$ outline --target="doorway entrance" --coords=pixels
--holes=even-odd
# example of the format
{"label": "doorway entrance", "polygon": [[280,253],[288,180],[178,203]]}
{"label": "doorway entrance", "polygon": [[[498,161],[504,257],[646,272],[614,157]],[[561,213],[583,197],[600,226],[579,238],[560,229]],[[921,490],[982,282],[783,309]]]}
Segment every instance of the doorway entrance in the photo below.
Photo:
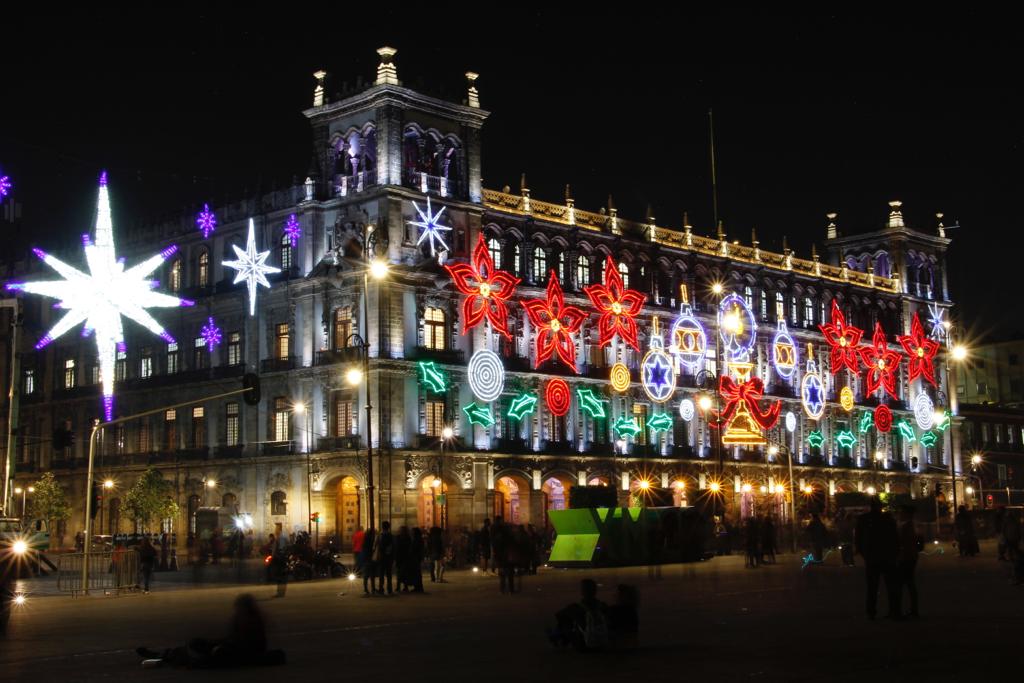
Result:
{"label": "doorway entrance", "polygon": [[360,524],[360,510],[359,489],[355,478],[347,475],[339,481],[336,488],[335,509],[336,516],[335,527],[342,549],[349,552],[352,548],[352,542],[354,534]]}

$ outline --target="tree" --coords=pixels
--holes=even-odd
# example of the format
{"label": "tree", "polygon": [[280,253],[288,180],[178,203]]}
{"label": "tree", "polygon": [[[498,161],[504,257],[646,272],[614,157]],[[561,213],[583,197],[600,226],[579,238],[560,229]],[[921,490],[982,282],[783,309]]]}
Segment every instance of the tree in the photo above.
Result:
{"label": "tree", "polygon": [[129,490],[125,496],[123,506],[127,514],[133,521],[141,522],[144,531],[149,531],[150,522],[154,519],[161,520],[175,516],[180,508],[173,498],[174,488],[171,482],[164,480],[162,476],[156,469],[149,468]]}
{"label": "tree", "polygon": [[59,544],[63,545],[63,534],[55,534],[59,522],[68,519],[71,515],[71,508],[64,489],[51,472],[47,472],[33,484],[35,490],[31,498],[30,513],[33,518],[46,520],[51,533],[51,538],[57,535]]}

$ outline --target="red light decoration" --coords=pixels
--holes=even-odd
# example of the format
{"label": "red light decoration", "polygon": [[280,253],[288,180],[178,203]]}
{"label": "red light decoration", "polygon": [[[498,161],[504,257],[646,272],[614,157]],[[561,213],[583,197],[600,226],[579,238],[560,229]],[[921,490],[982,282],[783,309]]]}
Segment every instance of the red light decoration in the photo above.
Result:
{"label": "red light decoration", "polygon": [[859,354],[866,368],[867,392],[872,395],[881,385],[892,398],[898,398],[896,394],[896,378],[895,373],[899,366],[901,354],[897,351],[888,348],[884,332],[880,324],[876,322],[871,346],[866,346],[859,349]]}
{"label": "red light decoration", "polygon": [[565,415],[569,409],[571,400],[571,396],[569,388],[566,382],[561,379],[557,378],[552,380],[547,384],[545,392],[545,400],[549,410],[553,414],[560,417]]}
{"label": "red light decoration", "polygon": [[892,413],[888,406],[883,404],[876,407],[874,411],[874,421],[876,429],[880,432],[887,433],[891,430],[892,424]]}
{"label": "red light decoration", "polygon": [[587,315],[582,309],[569,305],[565,306],[563,291],[559,284],[556,272],[552,270],[549,275],[546,299],[534,299],[521,301],[531,323],[536,329],[536,355],[535,368],[548,359],[556,352],[560,360],[577,372],[575,358],[577,349],[571,335],[579,330]]}
{"label": "red light decoration", "polygon": [[507,326],[508,310],[505,302],[510,299],[521,280],[504,271],[495,269],[493,262],[482,233],[479,238],[471,257],[471,264],[461,263],[445,266],[451,275],[456,289],[467,297],[463,302],[462,335],[466,333],[486,318],[494,331],[500,333],[510,340],[512,336]]}
{"label": "red light decoration", "polygon": [[934,359],[940,347],[939,343],[926,335],[916,311],[911,321],[911,335],[896,337],[908,356],[908,375],[910,382],[920,375],[937,387],[934,366]]}
{"label": "red light decoration", "polygon": [[831,349],[830,362],[832,374],[837,374],[844,366],[855,374],[859,374],[859,365],[857,348],[863,335],[863,330],[852,325],[848,325],[836,301],[833,298],[831,312],[831,320],[830,324],[818,325]]}
{"label": "red light decoration", "polygon": [[758,401],[762,398],[764,389],[762,380],[756,377],[747,381],[737,382],[727,375],[722,375],[720,379],[719,391],[726,404],[717,417],[710,421],[712,427],[718,427],[729,422],[743,403],[746,411],[762,429],[766,430],[772,427],[777,423],[781,409],[781,401],[776,401],[766,410],[762,411]]}
{"label": "red light decoration", "polygon": [[641,311],[647,295],[634,290],[624,288],[622,277],[614,261],[608,255],[604,272],[604,284],[596,284],[583,288],[600,315],[598,323],[599,346],[604,348],[618,333],[624,341],[639,352],[636,317]]}

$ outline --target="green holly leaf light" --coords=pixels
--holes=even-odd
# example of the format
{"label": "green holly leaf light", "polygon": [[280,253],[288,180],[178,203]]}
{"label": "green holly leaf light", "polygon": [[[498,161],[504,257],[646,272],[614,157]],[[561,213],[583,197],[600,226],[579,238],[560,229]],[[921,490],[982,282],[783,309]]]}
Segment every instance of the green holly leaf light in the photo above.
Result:
{"label": "green holly leaf light", "polygon": [[[943,418],[934,424],[934,428],[939,431],[943,432],[950,426],[951,422],[951,413],[946,409],[943,413]],[[923,436],[922,441],[923,443]]]}
{"label": "green holly leaf light", "polygon": [[522,420],[525,416],[534,412],[538,399],[537,395],[529,392],[524,392],[515,397],[512,401],[507,414],[509,418],[517,420]]}
{"label": "green holly leaf light", "polygon": [[915,432],[913,426],[905,419],[897,421],[896,426],[901,436],[909,442],[912,442],[916,440]]}
{"label": "green holly leaf light", "polygon": [[868,432],[874,425],[874,418],[871,412],[863,412],[859,424],[859,432],[863,434]]}
{"label": "green holly leaf light", "polygon": [[626,416],[621,416],[614,424],[614,428],[620,437],[635,437],[641,430],[635,418],[626,419]]}
{"label": "green holly leaf light", "polygon": [[857,443],[857,439],[849,429],[841,431],[836,435],[835,440],[841,448],[845,448],[850,449]]}
{"label": "green holly leaf light", "polygon": [[598,398],[592,389],[588,388],[578,388],[577,391],[580,407],[585,411],[594,419],[606,417],[606,412],[604,408],[605,401]]}
{"label": "green holly leaf light", "polygon": [[825,439],[820,430],[812,430],[808,435],[806,439],[809,445],[813,448],[820,448],[824,442]]}
{"label": "green holly leaf light", "polygon": [[462,408],[471,424],[485,427],[489,427],[493,425],[495,421],[492,414],[489,406],[485,405],[479,405],[474,402]]}
{"label": "green holly leaf light", "polygon": [[923,434],[920,438],[920,443],[927,448],[929,448],[935,445],[938,439],[937,435],[933,432],[930,431]]}
{"label": "green holly leaf light", "polygon": [[647,427],[656,432],[665,432],[672,428],[673,421],[671,416],[663,412],[655,415],[647,422]]}
{"label": "green holly leaf light", "polygon": [[444,373],[438,368],[435,361],[420,361],[418,365],[422,382],[434,393],[444,393],[448,387]]}

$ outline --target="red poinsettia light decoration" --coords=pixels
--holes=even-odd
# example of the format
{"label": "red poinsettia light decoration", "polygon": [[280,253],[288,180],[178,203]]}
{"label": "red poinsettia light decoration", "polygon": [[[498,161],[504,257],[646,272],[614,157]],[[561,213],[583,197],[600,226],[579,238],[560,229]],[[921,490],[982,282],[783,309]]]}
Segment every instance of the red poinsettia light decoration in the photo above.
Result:
{"label": "red poinsettia light decoration", "polygon": [[868,394],[873,394],[881,385],[892,398],[898,398],[896,394],[896,377],[895,373],[901,360],[901,354],[897,351],[888,348],[885,335],[880,323],[876,322],[872,345],[859,348],[859,354],[867,370],[866,374]]}
{"label": "red poinsettia light decoration", "polygon": [[859,373],[858,346],[863,335],[863,330],[852,325],[848,325],[836,301],[832,300],[831,323],[818,325],[831,348],[830,363],[832,373],[837,374],[844,366],[856,374]]}
{"label": "red poinsettia light decoration", "polygon": [[934,359],[940,347],[939,343],[926,335],[916,311],[912,319],[910,336],[898,336],[897,338],[908,356],[908,374],[910,382],[920,375],[937,387],[934,365]]}
{"label": "red poinsettia light decoration", "polygon": [[565,305],[563,291],[559,284],[556,271],[552,270],[549,275],[546,299],[523,300],[522,304],[536,330],[536,367],[556,353],[561,361],[576,371],[576,349],[572,334],[579,330],[587,315],[582,309],[569,305]]}
{"label": "red poinsettia light decoration", "polygon": [[473,251],[470,264],[460,263],[445,266],[451,275],[455,286],[466,298],[463,303],[463,335],[486,318],[493,330],[511,340],[512,336],[507,326],[508,310],[505,302],[510,299],[521,280],[502,270],[496,270],[482,233]]}
{"label": "red poinsettia light decoration", "polygon": [[596,284],[583,288],[600,315],[598,323],[599,346],[606,346],[618,333],[627,344],[639,352],[636,317],[641,311],[647,296],[637,291],[624,288],[623,280],[614,261],[608,255],[604,271],[604,284]]}

